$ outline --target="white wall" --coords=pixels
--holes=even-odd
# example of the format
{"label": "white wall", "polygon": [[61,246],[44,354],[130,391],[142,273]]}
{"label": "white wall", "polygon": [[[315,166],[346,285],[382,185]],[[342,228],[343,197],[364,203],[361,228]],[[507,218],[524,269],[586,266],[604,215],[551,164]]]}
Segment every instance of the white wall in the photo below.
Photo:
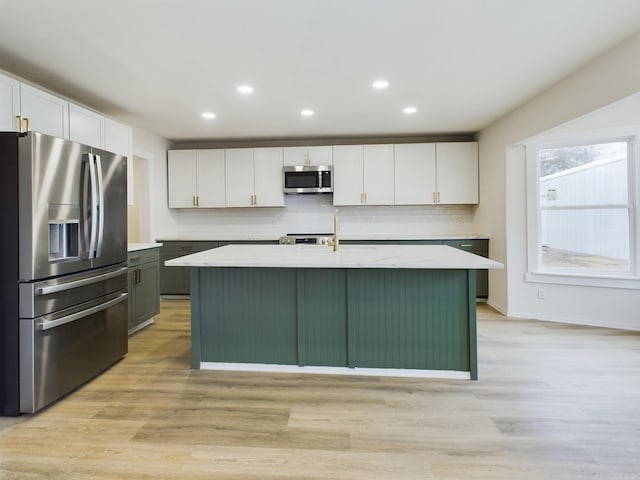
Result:
{"label": "white wall", "polygon": [[160,189],[156,187],[166,181],[166,163],[167,151],[170,147],[170,143],[161,137],[139,129],[133,128],[133,145],[134,155],[148,162],[148,169],[149,178],[145,179],[136,179],[136,183],[145,181],[148,182],[149,200],[148,209],[150,218],[146,219],[140,219],[141,230],[140,233],[140,241],[147,242],[155,240],[155,233],[158,224],[164,223],[164,206],[166,206],[166,188]]}
{"label": "white wall", "polygon": [[640,56],[640,32],[555,85],[482,131],[479,135],[480,161],[480,188],[482,199],[475,216],[475,229],[491,234],[490,257],[506,264],[507,269],[491,271],[489,303],[508,315],[635,329],[640,330],[640,292],[633,290],[555,285],[544,285],[547,291],[547,300],[538,300],[537,291],[541,284],[526,282],[524,278],[527,266],[525,154],[519,144],[529,138],[640,91],[640,71],[637,60]]}

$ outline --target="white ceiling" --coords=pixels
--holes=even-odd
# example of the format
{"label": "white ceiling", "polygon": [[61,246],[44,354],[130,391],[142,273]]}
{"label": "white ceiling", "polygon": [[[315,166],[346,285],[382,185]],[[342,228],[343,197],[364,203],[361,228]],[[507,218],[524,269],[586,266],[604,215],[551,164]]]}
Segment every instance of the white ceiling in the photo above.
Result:
{"label": "white ceiling", "polygon": [[[91,0],[0,0],[0,68],[6,70],[128,123],[175,141],[250,138],[291,138],[458,133],[478,131],[640,29],[640,0]],[[243,97],[234,89],[243,82],[256,88],[252,95]],[[386,91],[373,91],[371,83],[381,77],[391,84]],[[217,119],[206,121],[200,116],[205,109],[216,113]],[[408,104],[419,108],[411,117],[401,111]],[[313,118],[301,118],[300,109],[313,108]]]}

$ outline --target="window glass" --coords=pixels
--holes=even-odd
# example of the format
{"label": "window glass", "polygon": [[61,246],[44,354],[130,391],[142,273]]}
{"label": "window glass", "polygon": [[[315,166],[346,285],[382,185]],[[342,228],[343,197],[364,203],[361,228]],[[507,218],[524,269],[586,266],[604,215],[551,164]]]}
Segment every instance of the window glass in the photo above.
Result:
{"label": "window glass", "polygon": [[544,270],[573,270],[610,271],[617,272],[630,270],[630,208],[628,180],[629,174],[628,156],[629,146],[627,140],[586,145],[546,148],[538,149],[539,174],[540,238],[540,267]]}

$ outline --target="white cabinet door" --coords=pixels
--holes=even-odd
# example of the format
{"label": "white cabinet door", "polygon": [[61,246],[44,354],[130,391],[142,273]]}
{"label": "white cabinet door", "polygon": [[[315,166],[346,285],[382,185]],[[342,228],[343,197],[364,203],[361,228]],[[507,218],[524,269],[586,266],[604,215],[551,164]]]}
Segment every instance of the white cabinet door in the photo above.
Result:
{"label": "white cabinet door", "polygon": [[67,101],[35,88],[29,85],[22,83],[20,87],[20,94],[21,112],[22,116],[29,119],[30,125],[30,130],[47,134],[62,138],[69,139],[69,104]]}
{"label": "white cabinet door", "polygon": [[416,205],[431,204],[435,203],[436,181],[436,148],[434,143],[417,143],[415,144],[398,144],[394,145],[395,199],[395,205]]}
{"label": "white cabinet door", "polygon": [[133,179],[133,133],[132,128],[126,125],[107,118],[104,119],[104,149],[111,152],[127,156],[128,202],[129,206],[133,204],[134,192],[133,188],[134,184]]}
{"label": "white cabinet door", "polygon": [[306,146],[304,147],[284,147],[284,166],[310,165],[333,165],[332,154],[332,146]]}
{"label": "white cabinet door", "polygon": [[20,114],[20,82],[4,75],[0,74],[0,131],[18,131],[18,122],[17,118]]}
{"label": "white cabinet door", "polygon": [[284,206],[283,179],[283,149],[280,146],[271,148],[254,148],[254,166],[255,206]]}
{"label": "white cabinet door", "polygon": [[307,153],[308,155],[309,164],[314,165],[324,165],[329,166],[333,164],[332,146],[310,146]]}
{"label": "white cabinet door", "polygon": [[333,201],[334,205],[361,205],[364,201],[363,178],[363,145],[341,145],[333,147]]}
{"label": "white cabinet door", "polygon": [[436,147],[437,168],[436,166],[437,180],[438,203],[445,204],[475,204],[479,203],[478,182],[478,142],[453,142],[451,143],[438,143]]}
{"label": "white cabinet door", "polygon": [[103,116],[97,113],[75,104],[69,103],[69,139],[78,142],[98,148],[104,148],[104,130],[105,120]]}
{"label": "white cabinet door", "polygon": [[225,149],[225,156],[226,182],[226,207],[249,207],[254,205],[254,181],[253,152],[253,148],[239,148],[237,149]]}
{"label": "white cabinet door", "polygon": [[170,150],[168,153],[168,168],[167,172],[168,188],[168,198],[169,208],[194,208],[196,205],[196,181],[197,177],[196,164],[196,150]]}
{"label": "white cabinet door", "polygon": [[368,205],[394,205],[394,168],[393,145],[389,144],[383,145],[364,145],[363,150],[364,168],[363,172],[364,196],[364,203]]}
{"label": "white cabinet door", "polygon": [[111,152],[127,156],[129,160],[131,160],[132,154],[132,141],[133,137],[132,128],[124,124],[120,123],[108,118],[105,118],[104,125],[104,149]]}
{"label": "white cabinet door", "polygon": [[216,208],[225,207],[226,190],[225,179],[225,163],[224,150],[196,150],[196,185],[197,207],[202,208]]}

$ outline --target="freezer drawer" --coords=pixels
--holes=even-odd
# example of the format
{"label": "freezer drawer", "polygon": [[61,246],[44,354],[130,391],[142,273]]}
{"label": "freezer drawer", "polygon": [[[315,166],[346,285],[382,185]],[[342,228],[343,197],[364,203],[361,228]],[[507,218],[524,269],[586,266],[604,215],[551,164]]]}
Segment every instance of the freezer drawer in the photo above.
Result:
{"label": "freezer drawer", "polygon": [[54,315],[32,319],[20,319],[20,410],[24,413],[32,413],[46,406],[92,378],[122,358],[127,352],[128,307],[126,290],[76,308]]}
{"label": "freezer drawer", "polygon": [[34,318],[72,307],[119,291],[127,288],[127,268],[125,264],[120,264],[115,266],[78,273],[35,282],[23,283],[19,284],[20,304],[20,318]]}

